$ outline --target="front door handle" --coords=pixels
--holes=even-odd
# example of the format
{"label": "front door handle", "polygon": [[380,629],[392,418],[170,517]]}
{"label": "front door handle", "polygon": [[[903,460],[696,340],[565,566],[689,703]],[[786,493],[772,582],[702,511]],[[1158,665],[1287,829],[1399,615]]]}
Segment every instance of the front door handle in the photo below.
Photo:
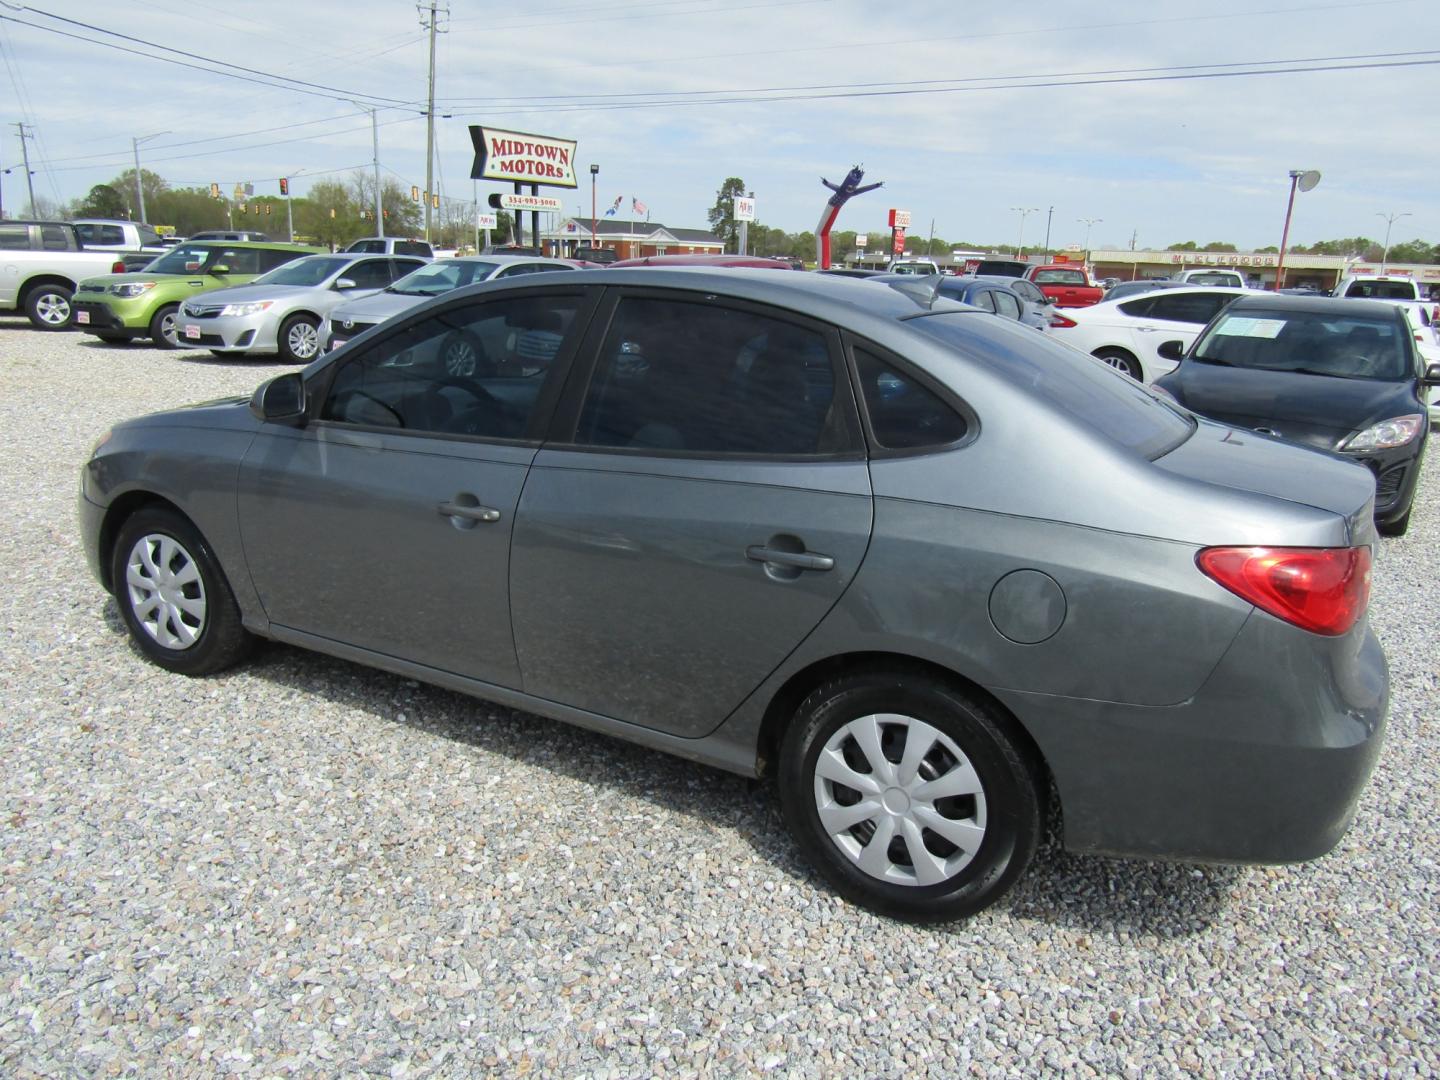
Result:
{"label": "front door handle", "polygon": [[793,552],[760,545],[752,545],[746,548],[746,557],[754,561],[793,568],[800,570],[821,571],[833,570],[835,564],[833,557],[808,551],[800,552]]}
{"label": "front door handle", "polygon": [[497,509],[480,505],[468,505],[451,502],[443,502],[437,505],[437,511],[440,515],[453,518],[460,518],[487,523],[493,523],[500,519],[502,513]]}

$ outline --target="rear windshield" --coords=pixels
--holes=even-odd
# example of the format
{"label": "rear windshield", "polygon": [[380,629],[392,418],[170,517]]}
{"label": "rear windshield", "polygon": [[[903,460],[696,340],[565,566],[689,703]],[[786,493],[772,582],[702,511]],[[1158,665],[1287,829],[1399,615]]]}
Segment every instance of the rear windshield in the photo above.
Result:
{"label": "rear windshield", "polygon": [[1395,300],[1416,300],[1419,295],[1416,285],[1409,281],[1354,281],[1346,288],[1345,297]]}
{"label": "rear windshield", "polygon": [[1028,268],[1028,264],[1021,262],[1006,260],[982,260],[977,266],[975,273],[979,275],[990,275],[1012,277],[1022,277]]}
{"label": "rear windshield", "polygon": [[1088,284],[1084,273],[1076,270],[1042,270],[1035,273],[1032,279],[1036,284],[1067,284],[1084,285]]}
{"label": "rear windshield", "polygon": [[1190,274],[1185,280],[1191,285],[1235,286],[1241,283],[1240,275],[1233,273],[1214,271]]}
{"label": "rear windshield", "polygon": [[1273,371],[1285,371],[1350,379],[1399,380],[1414,376],[1408,336],[1397,319],[1364,318],[1325,312],[1303,312],[1247,307],[1223,314],[1198,343],[1190,360],[1215,365]]}
{"label": "rear windshield", "polygon": [[927,334],[962,354],[977,359],[1024,392],[1042,398],[1057,409],[1073,415],[1113,441],[1152,460],[1170,451],[1188,438],[1195,426],[1194,420],[1147,387],[1100,361],[1069,347],[1050,342],[1030,328],[1009,321],[956,312],[932,314],[908,319],[905,324]]}

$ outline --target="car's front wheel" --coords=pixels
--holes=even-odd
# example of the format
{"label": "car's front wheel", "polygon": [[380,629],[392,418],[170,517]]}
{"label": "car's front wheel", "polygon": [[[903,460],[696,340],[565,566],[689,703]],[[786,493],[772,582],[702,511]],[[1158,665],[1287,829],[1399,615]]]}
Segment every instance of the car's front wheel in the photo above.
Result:
{"label": "car's front wheel", "polygon": [[280,328],[278,336],[279,351],[282,359],[291,363],[302,363],[307,364],[320,354],[319,321],[307,315],[296,314],[287,318]]}
{"label": "car's front wheel", "polygon": [[171,510],[155,507],[138,510],[120,529],[111,557],[112,587],[124,621],[135,643],[147,657],[168,670],[189,675],[211,674],[233,665],[246,655],[254,641],[242,625],[240,612],[229,586],[208,544],[188,520]]}
{"label": "car's front wheel", "polygon": [[148,330],[150,339],[155,347],[171,349],[178,348],[180,344],[176,322],[179,304],[170,304],[161,307],[151,319]]}
{"label": "car's front wheel", "polygon": [[842,896],[880,913],[919,922],[938,922],[966,917],[996,902],[1021,877],[1039,842],[1042,826],[1040,791],[1035,768],[1011,733],[1010,722],[992,705],[929,674],[875,671],[839,678],[819,686],[803,701],[782,742],[779,772],[781,801],[788,825],[816,867]]}

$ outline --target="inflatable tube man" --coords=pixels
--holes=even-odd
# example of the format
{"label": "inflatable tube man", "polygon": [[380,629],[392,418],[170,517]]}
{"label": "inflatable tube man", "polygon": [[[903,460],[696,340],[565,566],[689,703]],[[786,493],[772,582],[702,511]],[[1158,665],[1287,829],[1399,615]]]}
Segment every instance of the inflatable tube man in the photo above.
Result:
{"label": "inflatable tube man", "polygon": [[816,231],[817,243],[817,259],[820,269],[827,269],[831,266],[830,231],[841,209],[850,198],[883,186],[883,182],[860,186],[864,175],[863,168],[857,165],[851,169],[842,184],[836,185],[821,177],[822,184],[833,192],[827,202]]}

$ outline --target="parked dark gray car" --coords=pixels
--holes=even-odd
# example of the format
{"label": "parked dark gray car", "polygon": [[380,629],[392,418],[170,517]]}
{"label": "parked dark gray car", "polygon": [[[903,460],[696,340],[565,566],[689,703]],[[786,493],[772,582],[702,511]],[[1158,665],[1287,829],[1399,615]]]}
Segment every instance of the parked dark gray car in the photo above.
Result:
{"label": "parked dark gray car", "polygon": [[[545,275],[460,289],[426,302],[306,368],[267,381],[253,395],[117,424],[84,467],[79,505],[84,549],[143,654],[172,671],[201,675],[238,662],[256,636],[310,648],[625,738],[742,774],[777,776],[783,811],[802,849],[840,893],[880,911],[918,920],[954,919],[992,903],[1020,877],[1053,814],[1071,851],[1266,863],[1318,857],[1343,836],[1379,749],[1388,690],[1384,656],[1365,616],[1374,532],[1370,472],[1331,456],[1195,418],[1157,393],[1020,325],[945,301],[815,275],[639,269]],[[477,349],[473,373],[447,373],[444,350],[458,332]]]}

